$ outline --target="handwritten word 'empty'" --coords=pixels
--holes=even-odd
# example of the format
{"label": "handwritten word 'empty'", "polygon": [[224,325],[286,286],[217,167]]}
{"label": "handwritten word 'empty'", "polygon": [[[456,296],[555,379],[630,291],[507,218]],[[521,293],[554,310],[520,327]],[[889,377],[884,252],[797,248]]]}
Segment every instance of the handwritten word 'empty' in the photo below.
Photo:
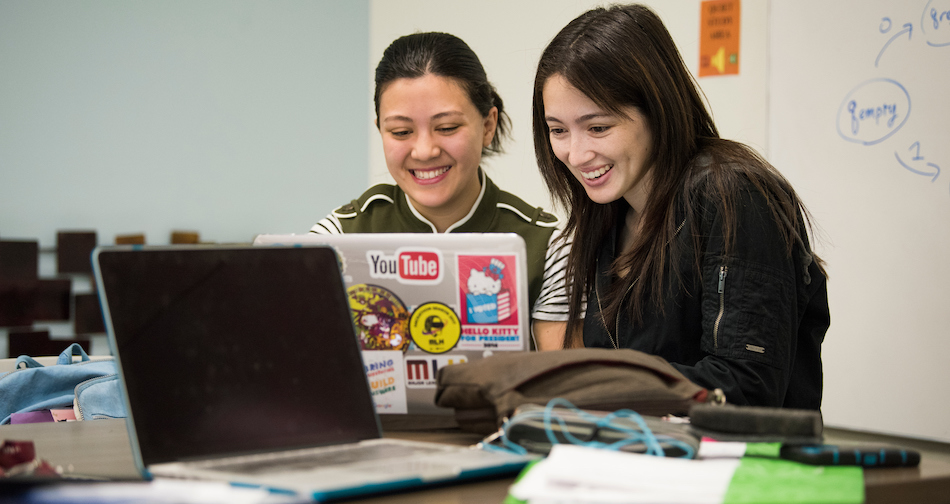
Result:
{"label": "handwritten word 'empty'", "polygon": [[888,127],[892,127],[897,117],[897,104],[883,104],[876,107],[862,108],[858,110],[857,102],[853,100],[848,103],[848,110],[851,114],[852,134],[859,134],[861,121],[868,119],[874,119],[876,123],[880,123],[882,116],[887,118],[886,123]]}
{"label": "handwritten word 'empty'", "polygon": [[837,121],[838,134],[846,140],[866,145],[871,145],[881,142],[899,130],[908,119],[911,108],[910,96],[901,84],[891,79],[874,79],[865,82],[853,89],[844,99],[839,109]]}

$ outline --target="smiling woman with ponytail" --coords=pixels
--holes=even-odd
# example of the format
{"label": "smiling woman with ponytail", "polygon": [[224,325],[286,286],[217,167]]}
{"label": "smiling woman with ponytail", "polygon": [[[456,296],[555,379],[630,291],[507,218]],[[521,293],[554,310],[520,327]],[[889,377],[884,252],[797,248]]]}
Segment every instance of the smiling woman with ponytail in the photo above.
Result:
{"label": "smiling woman with ponytail", "polygon": [[500,153],[510,125],[502,100],[488,79],[481,62],[469,46],[459,38],[446,33],[426,32],[397,38],[385,51],[375,73],[375,124],[380,134],[388,170],[397,184],[382,184],[372,187],[357,199],[336,209],[312,228],[312,232],[325,234],[395,232],[435,233],[450,232],[496,232],[517,233],[525,239],[528,255],[529,301],[532,307],[533,331],[542,339],[561,340],[567,315],[563,286],[563,265],[569,245],[558,237],[558,218],[538,207],[532,207],[516,196],[498,188],[480,166],[482,157]]}

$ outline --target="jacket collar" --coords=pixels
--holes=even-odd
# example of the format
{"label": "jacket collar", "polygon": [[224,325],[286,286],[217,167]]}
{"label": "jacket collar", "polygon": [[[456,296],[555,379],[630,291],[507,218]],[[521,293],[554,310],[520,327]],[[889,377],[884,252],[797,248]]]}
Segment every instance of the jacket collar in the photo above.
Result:
{"label": "jacket collar", "polygon": [[[479,176],[481,188],[477,199],[467,215],[458,221],[447,227],[446,233],[455,231],[460,233],[465,231],[462,227],[469,223],[477,224],[485,222],[486,219],[491,219],[492,209],[492,205],[487,204],[483,205],[483,202],[490,202],[497,199],[497,189],[481,168],[479,168]],[[428,232],[437,233],[436,226],[427,219],[413,206],[406,193],[399,188],[402,197],[398,199],[400,205],[405,204],[408,210],[416,219],[421,224],[425,225],[429,228]],[[486,227],[483,225],[477,225],[480,229]]]}

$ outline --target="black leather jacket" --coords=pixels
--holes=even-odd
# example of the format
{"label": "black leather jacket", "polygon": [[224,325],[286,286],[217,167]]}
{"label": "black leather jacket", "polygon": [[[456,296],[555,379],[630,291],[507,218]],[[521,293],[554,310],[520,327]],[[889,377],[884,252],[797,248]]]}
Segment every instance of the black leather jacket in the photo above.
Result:
{"label": "black leather jacket", "polygon": [[[762,194],[752,188],[741,192],[736,204],[738,226],[732,253],[726,257],[718,210],[696,213],[703,216],[702,229],[701,271],[696,271],[694,255],[690,252],[679,259],[682,281],[667,273],[663,313],[648,304],[641,324],[633,324],[628,313],[621,313],[620,320],[604,321],[599,309],[600,297],[612,283],[609,267],[616,253],[620,227],[600,245],[597,285],[593,296],[589,296],[584,328],[584,345],[590,347],[629,348],[664,357],[693,382],[709,389],[722,388],[728,402],[741,405],[778,406],[816,410],[820,408],[822,391],[822,373],[820,347],[829,324],[826,279],[812,257],[808,243],[797,245],[789,257]],[[692,250],[689,223],[673,239],[690,241],[686,250]]]}

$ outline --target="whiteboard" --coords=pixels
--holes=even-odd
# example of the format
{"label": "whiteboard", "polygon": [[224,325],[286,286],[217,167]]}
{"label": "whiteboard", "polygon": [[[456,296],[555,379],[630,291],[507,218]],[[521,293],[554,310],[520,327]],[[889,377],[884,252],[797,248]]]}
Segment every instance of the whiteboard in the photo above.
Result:
{"label": "whiteboard", "polygon": [[822,349],[825,374],[823,413],[827,425],[950,441],[950,403],[945,398],[950,379],[950,91],[950,0],[854,0],[835,2],[809,0],[772,0],[770,16],[769,159],[790,179],[812,212],[819,228],[816,250],[828,262],[831,324]]}

